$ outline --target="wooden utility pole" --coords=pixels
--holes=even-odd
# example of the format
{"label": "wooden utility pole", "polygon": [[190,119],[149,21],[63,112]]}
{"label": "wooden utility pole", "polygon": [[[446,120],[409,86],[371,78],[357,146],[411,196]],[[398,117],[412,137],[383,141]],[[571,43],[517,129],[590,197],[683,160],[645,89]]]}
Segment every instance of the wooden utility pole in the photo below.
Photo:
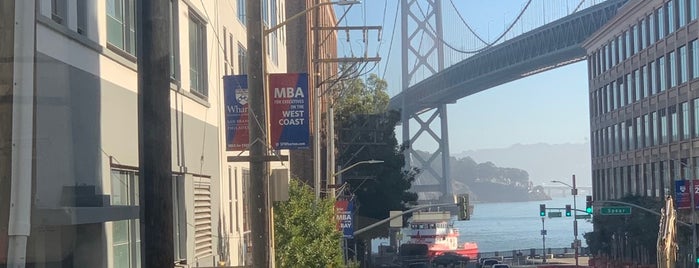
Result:
{"label": "wooden utility pole", "polygon": [[0,40],[0,266],[5,265],[7,261],[9,212],[11,180],[12,144],[13,90],[12,83],[13,79],[14,45],[14,27],[15,1],[0,1],[0,20],[0,36],[4,36]]}
{"label": "wooden utility pole", "polygon": [[169,0],[151,0],[149,1],[137,1],[138,25],[137,30],[138,75],[139,155],[141,200],[140,207],[140,214],[142,249],[142,267],[172,267],[174,263],[173,222],[173,208],[171,158],[170,75],[170,29]]}
{"label": "wooden utility pole", "polygon": [[265,74],[263,70],[266,58],[263,52],[263,33],[261,15],[261,1],[246,1],[247,47],[249,56],[247,64],[248,74],[248,86],[249,149],[250,159],[249,163],[250,173],[250,206],[251,233],[253,246],[253,267],[272,267],[274,261],[271,257],[270,221],[268,200],[268,182],[269,174],[266,159],[267,145],[266,130],[266,119],[264,95]]}

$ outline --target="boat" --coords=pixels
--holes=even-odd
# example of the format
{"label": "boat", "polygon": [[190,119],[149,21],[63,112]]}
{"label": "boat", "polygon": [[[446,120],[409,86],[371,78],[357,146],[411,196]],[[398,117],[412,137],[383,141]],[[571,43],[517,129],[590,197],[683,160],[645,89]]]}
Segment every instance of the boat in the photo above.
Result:
{"label": "boat", "polygon": [[404,244],[423,244],[427,246],[427,255],[431,260],[442,255],[457,255],[463,257],[467,257],[471,260],[477,259],[478,253],[478,247],[476,242],[467,242],[459,244],[458,240],[459,234],[459,230],[453,226],[450,212],[446,211],[438,212],[416,212],[409,221],[408,228],[404,229],[405,234],[408,239]]}

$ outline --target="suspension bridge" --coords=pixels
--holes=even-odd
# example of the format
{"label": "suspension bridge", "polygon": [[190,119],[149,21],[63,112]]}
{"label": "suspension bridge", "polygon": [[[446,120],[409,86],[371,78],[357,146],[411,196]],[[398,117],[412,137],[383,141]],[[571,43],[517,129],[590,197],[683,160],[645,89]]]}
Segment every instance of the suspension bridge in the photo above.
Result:
{"label": "suspension bridge", "polygon": [[[580,46],[586,39],[613,18],[627,0],[586,1],[582,0],[573,5],[566,1],[529,0],[509,25],[492,41],[476,33],[461,14],[452,0],[401,0],[402,72],[402,91],[390,99],[389,109],[401,110],[402,138],[406,147],[406,168],[413,166],[420,168],[422,173],[412,188],[423,200],[438,196],[443,201],[451,199],[453,193],[449,162],[449,147],[447,117],[447,105],[468,96],[511,81],[580,61],[585,60],[587,52]],[[435,140],[437,148],[426,157],[419,154],[411,145],[422,138]],[[450,36],[446,37],[443,24],[445,20],[458,22],[448,24]]]}

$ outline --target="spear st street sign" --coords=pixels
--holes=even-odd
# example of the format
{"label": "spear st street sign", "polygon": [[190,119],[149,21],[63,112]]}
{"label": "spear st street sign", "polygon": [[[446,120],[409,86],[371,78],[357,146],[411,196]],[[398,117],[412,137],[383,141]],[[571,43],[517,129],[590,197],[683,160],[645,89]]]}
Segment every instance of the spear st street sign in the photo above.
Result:
{"label": "spear st street sign", "polygon": [[631,214],[631,207],[627,207],[625,206],[623,207],[604,207],[600,208],[600,214],[603,215],[627,215]]}

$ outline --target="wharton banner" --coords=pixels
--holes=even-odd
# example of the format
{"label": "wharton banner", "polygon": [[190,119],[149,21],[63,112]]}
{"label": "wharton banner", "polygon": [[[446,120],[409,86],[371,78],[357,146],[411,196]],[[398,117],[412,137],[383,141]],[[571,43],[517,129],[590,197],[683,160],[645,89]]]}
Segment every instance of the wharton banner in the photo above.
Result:
{"label": "wharton banner", "polygon": [[679,180],[675,182],[675,193],[676,209],[687,209],[691,208],[691,198],[690,194],[694,194],[695,208],[699,208],[697,204],[699,201],[699,180],[694,180],[694,189],[692,192],[690,182],[689,180]]}
{"label": "wharton banner", "polygon": [[269,74],[269,90],[268,95],[270,107],[270,132],[271,144],[274,149],[304,149],[309,148],[310,133],[309,126],[309,105],[308,74],[304,73],[292,74]]}
{"label": "wharton banner", "polygon": [[224,97],[225,117],[226,139],[226,149],[229,151],[243,151],[248,149],[249,140],[248,117],[248,90],[247,75],[232,75],[230,76],[224,76]]}

